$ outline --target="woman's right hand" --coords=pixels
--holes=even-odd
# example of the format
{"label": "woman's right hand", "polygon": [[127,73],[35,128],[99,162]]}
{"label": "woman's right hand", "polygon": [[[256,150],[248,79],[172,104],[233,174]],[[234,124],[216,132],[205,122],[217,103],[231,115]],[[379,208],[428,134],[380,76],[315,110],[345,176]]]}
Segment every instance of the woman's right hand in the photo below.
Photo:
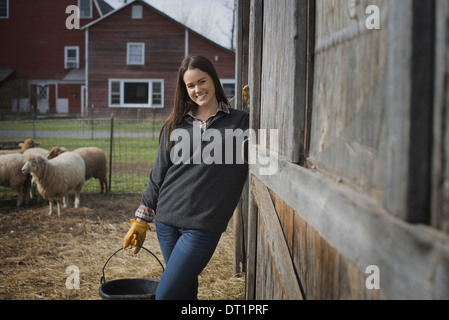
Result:
{"label": "woman's right hand", "polygon": [[126,248],[130,249],[135,246],[134,254],[138,253],[145,240],[146,235],[146,231],[151,230],[149,224],[142,219],[139,218],[135,219],[131,219],[131,227],[127,233],[124,240],[123,248],[126,249]]}

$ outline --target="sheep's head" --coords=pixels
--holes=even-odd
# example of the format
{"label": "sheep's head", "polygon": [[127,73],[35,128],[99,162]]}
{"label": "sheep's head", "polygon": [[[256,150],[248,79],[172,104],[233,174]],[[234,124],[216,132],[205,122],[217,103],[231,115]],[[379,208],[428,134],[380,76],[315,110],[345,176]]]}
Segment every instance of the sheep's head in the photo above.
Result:
{"label": "sheep's head", "polygon": [[40,145],[42,143],[40,142],[36,142],[32,139],[26,139],[23,143],[19,143],[19,145],[21,148],[22,153],[26,150],[32,148],[34,148]]}
{"label": "sheep's head", "polygon": [[33,173],[31,172],[37,173],[41,170],[40,169],[44,164],[46,160],[43,157],[39,156],[40,157],[35,157],[26,159],[26,161],[21,170],[23,174],[28,174]]}
{"label": "sheep's head", "polygon": [[54,147],[53,147],[47,155],[47,159],[52,159],[63,153],[67,151],[64,147],[60,147],[56,146]]}

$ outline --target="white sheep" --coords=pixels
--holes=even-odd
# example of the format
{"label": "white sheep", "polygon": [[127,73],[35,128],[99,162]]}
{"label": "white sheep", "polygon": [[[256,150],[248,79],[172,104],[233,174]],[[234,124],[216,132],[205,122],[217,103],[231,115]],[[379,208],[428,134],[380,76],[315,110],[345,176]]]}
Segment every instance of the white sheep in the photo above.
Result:
{"label": "white sheep", "polygon": [[24,157],[31,156],[37,157],[38,156],[47,157],[47,156],[49,152],[48,150],[41,148],[35,148],[37,147],[29,149],[28,149],[23,152]]}
{"label": "white sheep", "polygon": [[[43,157],[47,157],[49,151],[45,149],[36,147],[31,147],[25,150],[24,149],[23,154],[25,158],[30,157],[36,157],[40,156]],[[36,195],[36,185],[35,181],[31,177],[31,181],[30,196],[33,200],[34,199]],[[22,145],[22,149],[27,147],[26,146],[27,142],[29,142],[30,138],[25,141],[25,145],[21,144],[18,145]]]}
{"label": "white sheep", "polygon": [[26,174],[30,173],[36,182],[38,191],[44,198],[49,200],[49,215],[53,214],[53,200],[57,201],[58,211],[58,217],[61,213],[61,198],[63,201],[63,207],[66,208],[68,201],[68,191],[75,190],[75,208],[79,208],[80,202],[80,193],[84,184],[85,166],[83,159],[78,154],[71,152],[66,152],[55,158],[49,160],[44,157],[38,156],[39,157],[32,156],[24,158],[26,162],[22,168],[22,172]]}
{"label": "white sheep", "polygon": [[10,187],[14,189],[18,192],[17,203],[16,202],[17,207],[21,206],[23,202],[23,197],[25,194],[25,203],[28,204],[30,200],[30,191],[31,179],[30,175],[24,175],[21,170],[25,162],[24,156],[20,153],[14,154],[8,154],[0,156],[0,186]]}
{"label": "white sheep", "polygon": [[[86,171],[85,174],[85,182],[91,178],[99,179],[100,183],[101,193],[107,194],[108,190],[107,181],[107,159],[105,153],[100,149],[96,147],[84,147],[73,150],[74,153],[78,153],[83,159],[85,162]],[[68,151],[62,147],[53,147],[48,154],[47,158],[52,159],[56,157],[66,151]]]}

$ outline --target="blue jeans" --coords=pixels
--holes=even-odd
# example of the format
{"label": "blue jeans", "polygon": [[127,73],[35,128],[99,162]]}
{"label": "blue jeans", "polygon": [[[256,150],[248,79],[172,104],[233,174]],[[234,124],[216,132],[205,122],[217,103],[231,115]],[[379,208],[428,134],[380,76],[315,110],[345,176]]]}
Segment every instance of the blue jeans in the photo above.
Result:
{"label": "blue jeans", "polygon": [[156,295],[156,300],[196,300],[198,291],[198,276],[206,266],[212,257],[222,234],[190,229],[183,229],[164,224],[160,222],[156,221],[156,226],[157,236],[166,266],[157,288]]}

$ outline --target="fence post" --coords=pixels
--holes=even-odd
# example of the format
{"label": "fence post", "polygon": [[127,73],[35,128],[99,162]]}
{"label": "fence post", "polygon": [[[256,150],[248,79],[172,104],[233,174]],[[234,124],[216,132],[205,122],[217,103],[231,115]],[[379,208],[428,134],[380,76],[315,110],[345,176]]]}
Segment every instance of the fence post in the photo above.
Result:
{"label": "fence post", "polygon": [[94,122],[95,118],[94,113],[94,106],[92,103],[92,109],[91,124],[91,140],[95,139],[94,138],[94,124],[95,126]]}
{"label": "fence post", "polygon": [[109,192],[111,192],[112,165],[113,144],[113,140],[114,124],[114,116],[112,112],[111,114],[111,118],[110,135],[110,145],[109,164]]}
{"label": "fence post", "polygon": [[33,139],[36,139],[36,130],[35,125],[36,119],[36,115],[34,111],[34,107],[32,106],[31,108],[32,112],[32,116],[33,132]]}

